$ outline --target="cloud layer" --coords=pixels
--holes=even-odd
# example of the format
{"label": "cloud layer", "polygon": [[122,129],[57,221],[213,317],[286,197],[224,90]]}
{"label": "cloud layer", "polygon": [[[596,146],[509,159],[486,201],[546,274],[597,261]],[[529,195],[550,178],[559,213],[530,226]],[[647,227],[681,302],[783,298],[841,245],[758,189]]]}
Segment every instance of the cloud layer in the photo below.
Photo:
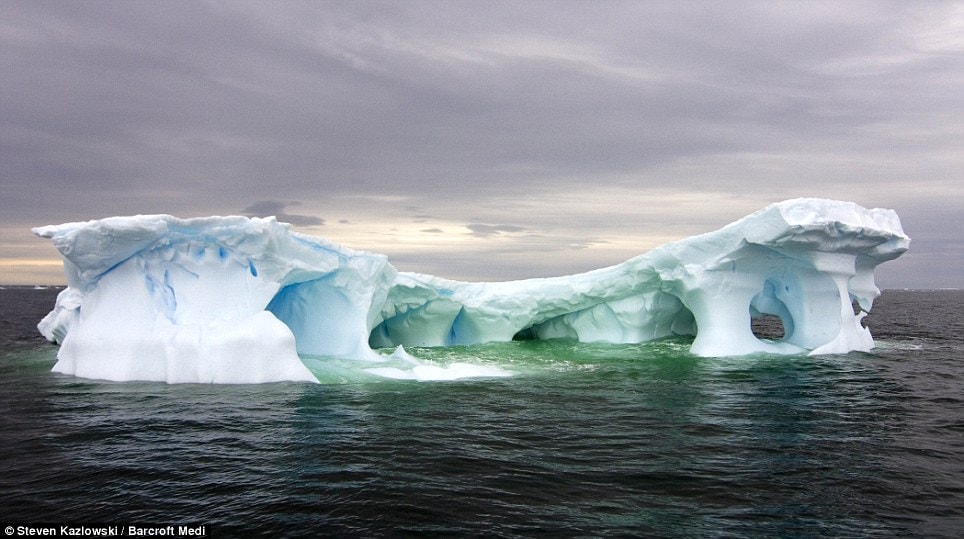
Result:
{"label": "cloud layer", "polygon": [[964,213],[964,8],[953,2],[664,2],[486,2],[323,3],[277,2],[42,2],[6,1],[0,32],[0,170],[4,191],[0,201],[0,259],[52,257],[50,247],[24,239],[26,227],[123,213],[274,215],[357,248],[386,252],[401,265],[454,277],[497,279],[579,271],[618,261],[668,240],[713,229],[768,203],[798,196],[837,198],[897,209],[915,243],[905,259],[880,269],[884,286],[964,286],[964,249],[959,231]]}

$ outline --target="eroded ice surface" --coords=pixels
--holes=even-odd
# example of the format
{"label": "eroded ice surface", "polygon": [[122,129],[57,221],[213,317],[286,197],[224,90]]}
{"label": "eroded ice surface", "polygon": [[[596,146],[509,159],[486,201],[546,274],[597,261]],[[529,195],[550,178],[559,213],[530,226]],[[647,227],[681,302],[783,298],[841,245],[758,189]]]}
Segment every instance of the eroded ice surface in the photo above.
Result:
{"label": "eroded ice surface", "polygon": [[[829,354],[872,349],[873,340],[851,303],[868,312],[879,292],[874,283],[874,267],[905,252],[910,242],[893,210],[863,208],[853,203],[816,199],[796,199],[772,205],[716,231],[671,243],[617,265],[573,276],[494,283],[469,283],[395,270],[384,256],[352,250],[315,237],[299,234],[272,218],[217,217],[181,219],[165,215],[121,217],[35,228],[34,234],[51,239],[63,257],[68,283],[53,311],[38,324],[43,335],[61,345],[54,370],[87,378],[179,382],[251,383],[286,380],[316,381],[298,354],[372,361],[369,373],[397,378],[439,379],[510,374],[492,367],[459,364],[447,367],[427,365],[397,349],[389,358],[405,357],[406,369],[378,365],[387,359],[372,348],[457,345],[526,338],[632,343],[673,335],[696,335],[691,351],[702,356],[742,355],[756,352]],[[751,317],[773,314],[783,321],[784,337],[777,342],[759,339],[751,332]]]}

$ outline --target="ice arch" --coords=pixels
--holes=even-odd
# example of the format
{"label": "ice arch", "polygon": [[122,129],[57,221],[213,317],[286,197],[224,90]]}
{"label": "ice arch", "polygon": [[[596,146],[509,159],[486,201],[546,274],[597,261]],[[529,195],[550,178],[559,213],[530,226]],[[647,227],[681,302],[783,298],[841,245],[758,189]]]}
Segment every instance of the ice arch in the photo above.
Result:
{"label": "ice arch", "polygon": [[770,279],[766,279],[763,290],[750,301],[750,311],[751,319],[768,315],[775,317],[779,322],[782,334],[779,340],[784,341],[792,338],[794,329],[793,318],[786,304],[781,297],[785,297],[790,290],[789,285]]}
{"label": "ice arch", "polygon": [[[38,328],[49,339],[61,344],[55,371],[91,378],[180,382],[258,382],[284,380],[314,380],[298,354],[380,360],[373,348],[396,346],[446,346],[526,338],[614,342],[640,342],[670,335],[695,334],[691,352],[705,356],[755,353],[841,353],[872,348],[874,340],[850,305],[854,300],[867,312],[879,292],[872,279],[875,266],[901,255],[910,245],[895,212],[822,199],[797,199],[772,205],[716,231],[671,243],[617,265],[573,276],[494,283],[466,283],[420,274],[397,272],[384,256],[347,249],[322,239],[298,234],[273,218],[218,217],[182,219],[164,215],[111,218],[37,228],[35,234],[51,239],[63,257],[68,286]],[[757,339],[751,331],[750,318],[759,312],[780,316],[786,335],[776,342]]]}

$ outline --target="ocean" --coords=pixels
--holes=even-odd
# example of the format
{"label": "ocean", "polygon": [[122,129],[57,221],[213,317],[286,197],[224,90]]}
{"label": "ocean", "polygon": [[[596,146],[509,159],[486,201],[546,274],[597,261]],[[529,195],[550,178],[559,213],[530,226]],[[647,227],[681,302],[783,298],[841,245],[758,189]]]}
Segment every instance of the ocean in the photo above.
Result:
{"label": "ocean", "polygon": [[409,350],[416,356],[442,364],[464,362],[496,366],[515,373],[513,377],[436,382],[386,380],[357,375],[345,361],[326,367],[323,358],[305,358],[324,384],[200,385],[93,381],[52,373],[57,348],[38,335],[35,325],[52,307],[57,290],[5,287],[0,298],[0,523],[205,524],[211,537],[394,537],[398,536],[573,537],[962,537],[964,522],[964,291],[884,291],[866,320],[879,346],[872,352],[832,356],[765,356],[701,358],[687,354],[690,339],[678,338],[633,345],[525,341],[475,346]]}

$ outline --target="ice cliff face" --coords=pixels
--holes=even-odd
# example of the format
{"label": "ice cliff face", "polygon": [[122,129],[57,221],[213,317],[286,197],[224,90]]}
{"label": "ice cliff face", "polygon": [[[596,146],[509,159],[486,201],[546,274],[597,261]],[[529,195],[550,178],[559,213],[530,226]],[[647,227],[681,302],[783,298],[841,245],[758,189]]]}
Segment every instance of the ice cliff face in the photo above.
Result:
{"label": "ice cliff face", "polygon": [[[756,352],[825,354],[872,349],[874,341],[851,305],[854,300],[867,312],[879,293],[873,278],[874,267],[905,252],[909,244],[895,212],[830,200],[798,199],[769,206],[719,230],[665,245],[618,265],[572,276],[493,283],[468,283],[394,270],[384,256],[354,251],[320,239],[298,234],[272,218],[214,217],[182,220],[167,215],[122,217],[36,228],[34,234],[51,239],[62,255],[69,285],[38,329],[50,340],[62,343],[54,371],[90,378],[179,382],[247,383],[286,380],[315,380],[298,355],[333,356],[378,361],[383,357],[371,348],[470,344],[524,338],[616,342],[640,342],[672,335],[695,335],[691,352],[703,356],[742,355]],[[750,319],[765,313],[780,317],[786,334],[779,342],[760,340],[751,332]]]}

